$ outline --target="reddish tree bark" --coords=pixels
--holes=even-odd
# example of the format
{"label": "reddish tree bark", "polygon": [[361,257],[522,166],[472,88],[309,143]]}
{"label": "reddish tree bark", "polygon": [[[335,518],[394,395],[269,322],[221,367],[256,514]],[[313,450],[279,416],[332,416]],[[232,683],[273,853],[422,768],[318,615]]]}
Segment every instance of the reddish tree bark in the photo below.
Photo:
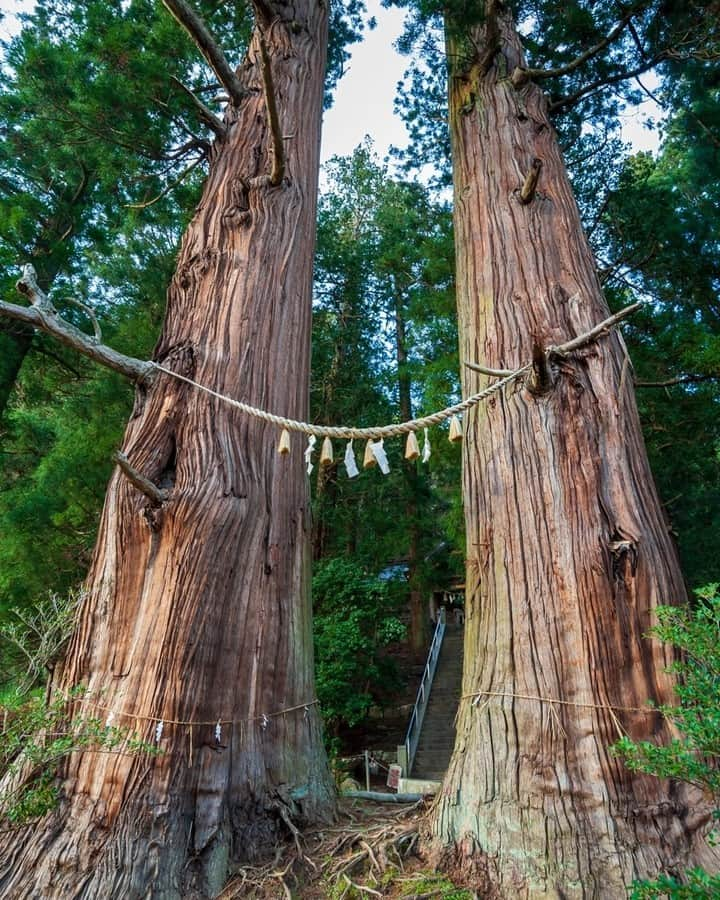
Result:
{"label": "reddish tree bark", "polygon": [[[696,830],[702,818],[676,785],[629,773],[609,751],[621,728],[633,737],[670,738],[661,715],[626,709],[673,700],[667,650],[644,637],[657,604],[680,602],[686,597],[677,558],[649,471],[622,337],[614,334],[558,362],[547,383],[525,384],[469,412],[465,425],[463,484],[467,533],[467,611],[463,693],[454,754],[432,825],[437,840],[454,852],[457,863],[503,897],[621,897],[631,880],[703,861]],[[460,359],[511,369],[530,360],[536,342],[546,348],[588,330],[609,315],[541,89],[531,82],[517,90],[507,75],[524,62],[519,40],[506,5],[490,1],[487,22],[461,34],[449,26],[450,104],[454,176]],[[464,396],[478,391],[489,379],[463,367]]]}
{"label": "reddish tree bark", "polygon": [[[57,687],[85,684],[90,693],[75,712],[108,716],[152,741],[162,718],[161,756],[76,753],[65,768],[61,808],[31,831],[5,840],[0,855],[0,892],[6,897],[213,897],[220,891],[231,861],[266,854],[291,819],[299,824],[330,819],[334,802],[316,705],[314,688],[309,589],[309,509],[301,437],[295,435],[290,456],[277,455],[277,431],[162,374],[140,389],[122,448],[132,466],[169,494],[158,509],[117,470],[110,483],[88,586],[89,593]],[[317,0],[299,0],[292,6],[263,0],[264,32],[285,152],[285,178],[272,186],[273,149],[264,94],[258,29],[238,75],[247,95],[226,113],[227,136],[215,145],[203,197],[183,240],[155,358],[164,365],[221,392],[289,417],[308,418],[311,289],[320,131],[327,36],[327,7]],[[223,726],[218,744],[213,721],[234,721]],[[191,729],[174,721],[207,723]]]}

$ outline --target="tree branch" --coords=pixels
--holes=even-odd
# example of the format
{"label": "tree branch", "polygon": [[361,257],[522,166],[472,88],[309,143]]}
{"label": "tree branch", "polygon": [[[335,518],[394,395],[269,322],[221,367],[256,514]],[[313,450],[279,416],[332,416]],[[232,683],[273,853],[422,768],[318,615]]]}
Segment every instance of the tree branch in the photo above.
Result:
{"label": "tree branch", "polygon": [[273,142],[273,163],[270,178],[270,184],[275,187],[281,184],[285,171],[285,164],[283,138],[280,126],[276,99],[269,57],[264,37],[260,33],[259,40],[262,73],[267,114]]}
{"label": "tree branch", "polygon": [[552,355],[564,356],[588,344],[593,342],[616,325],[621,321],[634,313],[644,305],[643,301],[638,301],[626,307],[597,325],[589,331],[563,344],[547,348],[547,352]]}
{"label": "tree branch", "polygon": [[94,333],[94,339],[97,344],[102,343],[102,332],[96,315],[94,311],[90,306],[75,298],[68,297],[64,300],[74,305],[85,313],[92,322]]}
{"label": "tree branch", "polygon": [[565,65],[550,69],[524,68],[517,67],[512,73],[511,80],[515,87],[519,87],[531,79],[535,80],[558,77],[572,73],[586,62],[601,52],[619,37],[634,16],[647,4],[639,3],[628,11],[611,31],[599,42],[585,51],[573,60]]}
{"label": "tree branch", "polygon": [[61,343],[121,374],[137,382],[147,381],[155,369],[153,363],[133,358],[120,353],[88,336],[73,325],[60,317],[50,301],[37,284],[35,269],[30,265],[26,265],[23,270],[23,275],[16,285],[19,292],[25,295],[32,305],[28,308],[0,301],[0,315],[26,324],[51,335]]}
{"label": "tree branch", "polygon": [[638,77],[653,68],[668,57],[667,51],[661,51],[632,70],[618,73],[614,75],[599,79],[569,95],[549,104],[549,114],[554,114],[561,110],[573,105],[585,96],[600,88],[626,80]]}
{"label": "tree branch", "polygon": [[[542,375],[541,381],[552,376],[549,372],[548,363],[553,356],[564,356],[596,340],[644,305],[643,301],[638,301],[612,315],[588,331],[560,345],[547,347],[543,350],[536,339],[533,343],[533,368]],[[495,369],[470,362],[465,362],[465,366],[472,370],[491,377],[504,378],[512,375],[514,370],[500,369]],[[541,353],[545,359],[539,358]]]}
{"label": "tree branch", "polygon": [[223,139],[227,133],[227,129],[225,125],[217,115],[179,79],[173,75],[171,79],[189,98],[193,104],[197,112],[200,119],[212,130],[219,139]]}
{"label": "tree branch", "polygon": [[117,463],[123,473],[133,485],[140,491],[147,496],[153,506],[160,506],[167,500],[169,495],[167,491],[159,488],[156,485],[133,468],[128,459],[124,454],[119,451],[114,454],[113,458]]}
{"label": "tree branch", "polygon": [[653,381],[635,380],[634,383],[636,387],[664,388],[679,385],[701,383],[720,380],[720,375],[706,374],[708,375],[686,374],[660,381]]}
{"label": "tree branch", "polygon": [[225,88],[236,106],[240,104],[247,92],[232,68],[220,47],[201,18],[185,0],[162,0],[163,4],[188,34],[215,73],[219,81]]}

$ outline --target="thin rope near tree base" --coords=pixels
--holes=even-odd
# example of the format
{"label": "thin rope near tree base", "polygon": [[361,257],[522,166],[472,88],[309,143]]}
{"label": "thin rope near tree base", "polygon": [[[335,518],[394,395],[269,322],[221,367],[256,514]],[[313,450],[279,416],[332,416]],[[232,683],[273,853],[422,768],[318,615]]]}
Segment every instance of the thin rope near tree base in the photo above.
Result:
{"label": "thin rope near tree base", "polygon": [[[642,713],[646,715],[662,713],[658,708],[651,707],[615,706],[616,705],[573,701],[536,695],[531,695],[505,691],[479,691],[461,695],[460,704],[467,700],[472,700],[472,706],[477,707],[482,697],[488,698],[482,707],[484,711],[492,698],[502,698],[524,700],[548,704],[561,734],[567,740],[567,735],[555,711],[555,706],[563,706],[576,708],[601,710],[609,713],[619,737],[623,739],[627,734],[616,714],[622,712]],[[455,719],[456,725],[460,711],[459,707]]]}
{"label": "thin rope near tree base", "polygon": [[587,708],[618,712],[642,712],[646,714],[652,714],[661,712],[658,708],[648,707],[630,707],[584,702],[579,702],[540,696],[522,694],[504,691],[480,691],[462,695],[460,699],[462,701],[469,699],[479,700],[482,696],[526,700],[580,708]]}

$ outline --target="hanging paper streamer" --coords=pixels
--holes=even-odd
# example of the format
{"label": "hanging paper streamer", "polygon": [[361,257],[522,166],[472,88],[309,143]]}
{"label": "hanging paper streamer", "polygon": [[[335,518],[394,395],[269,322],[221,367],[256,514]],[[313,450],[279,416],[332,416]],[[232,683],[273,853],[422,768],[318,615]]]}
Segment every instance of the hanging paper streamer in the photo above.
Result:
{"label": "hanging paper streamer", "polygon": [[353,442],[351,439],[346,446],[344,458],[344,464],[346,468],[347,474],[350,479],[357,477],[359,474],[359,470],[357,466],[353,446]]}
{"label": "hanging paper streamer", "polygon": [[155,730],[155,742],[159,744],[162,737],[164,727],[164,723],[162,720],[157,723]]}
{"label": "hanging paper streamer", "polygon": [[313,468],[312,459],[312,455],[317,440],[315,435],[309,435],[308,442],[304,455],[308,475],[312,474]]}
{"label": "hanging paper streamer", "polygon": [[462,441],[462,427],[457,416],[453,415],[450,421],[449,436],[448,438],[451,443]]}
{"label": "hanging paper streamer", "polygon": [[431,456],[431,449],[430,445],[428,428],[424,428],[424,439],[422,455],[422,463],[427,464]]}
{"label": "hanging paper streamer", "polygon": [[262,717],[261,722],[261,726],[263,730],[267,729],[267,728],[269,724],[269,719],[266,714],[263,714]]}
{"label": "hanging paper streamer", "polygon": [[214,734],[216,743],[219,744],[221,743],[222,732],[221,723],[219,720],[216,725]]}
{"label": "hanging paper streamer", "polygon": [[373,444],[372,440],[368,440],[365,449],[363,463],[363,468],[368,469],[376,465],[377,463],[373,450]]}
{"label": "hanging paper streamer", "polygon": [[378,441],[371,443],[372,452],[382,473],[385,475],[389,474],[390,469],[386,454],[384,450],[384,442],[382,438]]}
{"label": "hanging paper streamer", "polygon": [[286,455],[290,453],[290,435],[286,428],[282,430],[277,450],[280,455]]}
{"label": "hanging paper streamer", "polygon": [[329,437],[326,437],[323,442],[321,451],[320,462],[321,467],[326,467],[332,464],[333,460],[333,450],[332,443]]}
{"label": "hanging paper streamer", "polygon": [[415,460],[420,456],[420,452],[417,438],[414,432],[410,432],[407,438],[405,452],[405,459],[410,460]]}
{"label": "hanging paper streamer", "polygon": [[112,725],[114,721],[115,715],[114,711],[110,711],[110,712],[107,717],[105,727],[109,729]]}

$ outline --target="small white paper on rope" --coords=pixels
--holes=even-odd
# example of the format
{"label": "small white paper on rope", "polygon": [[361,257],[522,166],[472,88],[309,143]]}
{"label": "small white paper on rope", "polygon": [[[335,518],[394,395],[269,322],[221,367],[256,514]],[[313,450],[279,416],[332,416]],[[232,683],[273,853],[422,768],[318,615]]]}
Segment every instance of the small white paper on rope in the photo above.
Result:
{"label": "small white paper on rope", "polygon": [[344,464],[349,478],[351,479],[359,475],[359,470],[357,466],[356,460],[353,448],[353,441],[351,440],[347,443],[344,458]]}
{"label": "small white paper on rope", "polygon": [[422,462],[427,463],[431,456],[431,450],[429,438],[428,428],[424,428],[424,439],[422,455]]}
{"label": "small white paper on rope", "polygon": [[106,728],[110,728],[113,724],[115,717],[115,713],[114,711],[110,711],[107,717],[105,725]]}
{"label": "small white paper on rope", "polygon": [[382,473],[385,475],[389,474],[390,468],[384,448],[384,442],[382,438],[378,441],[371,443],[372,452]]}
{"label": "small white paper on rope", "polygon": [[221,744],[222,732],[221,723],[222,722],[218,721],[215,727],[215,740],[217,744]]}
{"label": "small white paper on rope", "polygon": [[311,475],[313,470],[312,457],[317,439],[315,435],[309,435],[308,442],[304,455],[308,475]]}
{"label": "small white paper on rope", "polygon": [[269,719],[266,714],[262,715],[261,723],[261,727],[264,729],[268,728],[269,723]]}
{"label": "small white paper on rope", "polygon": [[159,744],[162,737],[164,727],[164,723],[162,720],[157,723],[155,730],[155,742]]}

